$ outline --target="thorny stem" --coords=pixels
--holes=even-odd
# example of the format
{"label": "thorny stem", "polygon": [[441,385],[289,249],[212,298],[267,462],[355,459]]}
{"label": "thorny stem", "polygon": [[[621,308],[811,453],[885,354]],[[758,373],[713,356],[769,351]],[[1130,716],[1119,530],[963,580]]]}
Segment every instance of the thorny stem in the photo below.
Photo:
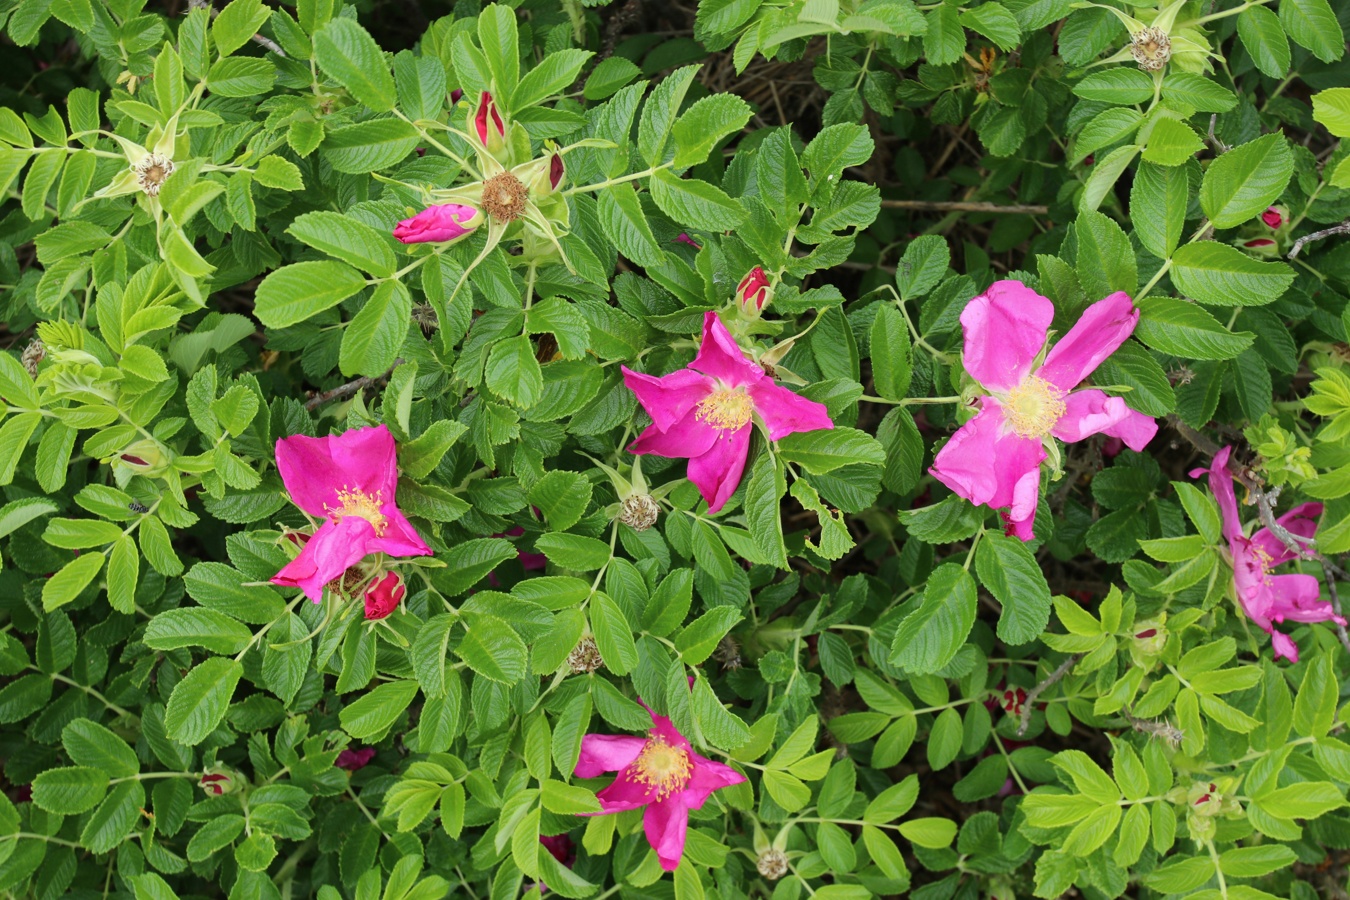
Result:
{"label": "thorny stem", "polygon": [[1066,658],[1052,674],[1031,689],[1028,693],[1024,703],[1017,734],[1019,738],[1024,736],[1029,726],[1034,705],[1040,694],[1063,678],[1080,660],[1083,654],[1075,653]]}

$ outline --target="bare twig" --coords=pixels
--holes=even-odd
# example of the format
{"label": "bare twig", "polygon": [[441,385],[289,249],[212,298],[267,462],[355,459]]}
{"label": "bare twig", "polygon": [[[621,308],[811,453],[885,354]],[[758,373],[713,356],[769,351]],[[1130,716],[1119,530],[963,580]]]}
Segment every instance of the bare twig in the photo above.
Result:
{"label": "bare twig", "polygon": [[1081,652],[1071,655],[1063,661],[1055,671],[1029,691],[1024,702],[1017,734],[1019,738],[1025,735],[1030,722],[1033,706],[1040,694],[1063,678],[1082,658]]}
{"label": "bare twig", "polygon": [[[281,57],[286,58],[287,54],[277,43],[263,35],[256,33],[249,39]],[[220,12],[212,6],[208,0],[189,0],[188,9],[207,8],[213,20]]]}
{"label": "bare twig", "polygon": [[922,211],[993,213],[1047,215],[1049,211],[1047,205],[1001,204],[989,202],[967,201],[882,200],[881,204],[883,208],[904,209]]}
{"label": "bare twig", "polygon": [[1291,260],[1296,258],[1305,244],[1324,239],[1331,236],[1350,233],[1350,219],[1338,225],[1309,234],[1296,240],[1286,257]]}
{"label": "bare twig", "polygon": [[366,388],[383,382],[388,379],[393,370],[404,361],[400,358],[395,360],[394,364],[389,371],[380,376],[375,377],[365,376],[313,396],[305,404],[305,409],[311,411],[324,404],[333,400],[342,399],[353,395]]}

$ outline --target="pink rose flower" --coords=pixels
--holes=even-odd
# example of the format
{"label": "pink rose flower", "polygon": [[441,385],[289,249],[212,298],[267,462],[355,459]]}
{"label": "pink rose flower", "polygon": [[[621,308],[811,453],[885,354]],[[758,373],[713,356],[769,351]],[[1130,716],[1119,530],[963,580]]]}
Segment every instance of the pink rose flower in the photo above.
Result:
{"label": "pink rose flower", "polygon": [[964,330],[963,366],[988,394],[979,397],[980,413],[960,427],[938,454],[929,472],[947,487],[974,504],[1010,510],[1003,515],[1011,533],[1024,540],[1032,540],[1042,461],[1048,458],[1044,443],[1052,439],[1075,443],[1097,433],[1119,438],[1133,450],[1142,450],[1158,431],[1155,419],[1130,409],[1121,398],[1109,396],[1099,389],[1073,390],[1131,335],[1140,316],[1128,295],[1119,291],[1093,304],[1036,367],[1055,311],[1052,302],[1016,280],[999,281],[969,303],[959,318]]}
{"label": "pink rose flower", "polygon": [[372,761],[376,755],[376,749],[367,747],[359,749],[345,749],[339,753],[335,761],[335,766],[349,771],[354,772],[364,767]]}
{"label": "pink rose flower", "polygon": [[745,777],[729,766],[708,759],[694,753],[689,743],[667,717],[649,711],[654,725],[646,737],[619,735],[586,734],[583,739],[574,775],[581,778],[594,778],[606,772],[619,772],[612,784],[597,793],[605,814],[645,807],[644,831],[664,870],[673,872],[678,866],[685,847],[689,811],[700,809],[714,790],[745,782]]}
{"label": "pink rose flower", "polygon": [[320,602],[324,586],[371,553],[380,552],[396,557],[428,555],[432,552],[394,503],[398,474],[394,439],[385,425],[348,430],[340,435],[315,438],[299,435],[278,440],[276,448],[277,467],[293,502],[308,515],[326,520],[306,542],[300,554],[271,579],[274,584],[300,587],[311,600]]}
{"label": "pink rose flower", "polygon": [[398,572],[388,572],[374,582],[366,591],[364,597],[364,617],[368,620],[384,619],[398,607],[406,592],[406,588]]}
{"label": "pink rose flower", "polygon": [[[1312,623],[1330,620],[1344,626],[1347,620],[1336,615],[1331,604],[1320,599],[1321,583],[1315,576],[1306,574],[1270,575],[1274,567],[1297,558],[1295,554],[1266,527],[1259,528],[1250,538],[1244,534],[1239,515],[1232,474],[1227,467],[1232,447],[1225,447],[1214,456],[1209,469],[1197,468],[1189,474],[1194,478],[1207,474],[1210,488],[1219,504],[1223,518],[1223,535],[1227,539],[1233,567],[1233,586],[1238,602],[1248,617],[1272,637],[1274,658],[1282,657],[1297,663],[1298,648],[1291,638],[1274,628],[1274,624],[1289,621]],[[1277,519],[1277,523],[1297,537],[1312,538],[1323,508],[1321,503],[1309,502],[1296,507]]]}
{"label": "pink rose flower", "polygon": [[411,218],[399,221],[393,232],[394,237],[405,244],[426,243],[447,243],[456,241],[474,232],[482,221],[482,213],[472,206],[454,203],[429,206]]}
{"label": "pink rose flower", "polygon": [[766,427],[770,440],[777,441],[792,433],[834,428],[825,405],[806,399],[773,382],[758,364],[746,356],[713,310],[706,312],[702,343],[696,358],[685,368],[659,378],[622,367],[625,383],[654,421],[628,449],[635,454],[689,459],[688,475],[709,505],[709,513],[717,513],[737,489],[747,461],[752,422],[756,418]]}

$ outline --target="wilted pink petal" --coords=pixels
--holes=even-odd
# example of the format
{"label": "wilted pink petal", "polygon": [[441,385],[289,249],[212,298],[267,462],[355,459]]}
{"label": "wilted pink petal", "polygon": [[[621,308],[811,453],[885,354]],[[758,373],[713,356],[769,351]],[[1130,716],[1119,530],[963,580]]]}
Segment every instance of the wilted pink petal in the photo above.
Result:
{"label": "wilted pink petal", "polygon": [[985,388],[996,391],[1008,391],[1019,385],[1030,372],[1034,361],[1045,343],[1047,331],[1054,314],[1053,303],[1017,281],[1006,280],[993,283],[983,294],[972,299],[960,316],[964,334],[962,362],[967,372]]}
{"label": "wilted pink petal", "polygon": [[1088,307],[1076,323],[1051,349],[1036,375],[1066,391],[1070,391],[1097,369],[1100,364],[1125,342],[1133,332],[1139,319],[1139,313],[1129,296],[1123,292],[1117,292]]}
{"label": "wilted pink petal", "polygon": [[359,749],[345,749],[339,753],[334,766],[353,772],[364,767],[372,761],[376,755],[376,749],[367,747]]}
{"label": "wilted pink petal", "polygon": [[[1271,635],[1274,655],[1298,662],[1298,648],[1291,638],[1275,629],[1275,624],[1290,621],[1308,623],[1331,621],[1344,626],[1347,620],[1336,615],[1331,603],[1320,599],[1321,583],[1315,576],[1300,573],[1276,575],[1270,573],[1277,564],[1297,558],[1295,554],[1266,528],[1258,529],[1251,538],[1245,536],[1239,518],[1232,473],[1227,467],[1232,447],[1225,447],[1216,454],[1208,469],[1196,469],[1190,473],[1193,478],[1207,473],[1210,488],[1218,501],[1223,518],[1223,532],[1228,541],[1233,570],[1234,593],[1244,612],[1257,625]],[[1296,535],[1311,538],[1322,510],[1321,503],[1306,503],[1281,516],[1278,521]]]}
{"label": "wilted pink petal", "polygon": [[472,233],[482,222],[482,213],[474,207],[461,204],[444,204],[430,206],[411,218],[399,222],[393,232],[394,237],[405,244],[424,243],[444,243],[456,241]]}

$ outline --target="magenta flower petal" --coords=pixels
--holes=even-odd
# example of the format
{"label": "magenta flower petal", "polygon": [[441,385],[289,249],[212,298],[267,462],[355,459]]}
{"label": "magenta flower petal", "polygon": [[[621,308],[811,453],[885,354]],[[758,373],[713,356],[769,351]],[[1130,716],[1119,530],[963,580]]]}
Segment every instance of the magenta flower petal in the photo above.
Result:
{"label": "magenta flower petal", "polygon": [[621,366],[625,384],[637,397],[639,402],[651,417],[658,429],[663,432],[668,431],[715,389],[715,385],[709,377],[687,368],[659,377],[637,372]]}
{"label": "magenta flower petal", "polygon": [[[1322,514],[1323,504],[1315,502],[1308,502],[1294,508],[1276,519],[1277,523],[1296,537],[1312,538],[1317,528],[1317,520]],[[1252,545],[1259,548],[1271,559],[1269,565],[1276,565],[1295,559],[1296,555],[1280,540],[1266,528],[1261,528],[1251,538]]]}
{"label": "magenta flower petal", "polygon": [[1085,389],[1069,394],[1065,399],[1065,412],[1051,431],[1055,437],[1068,442],[1080,441],[1094,434],[1102,433],[1121,438],[1132,450],[1141,451],[1157,432],[1157,423],[1153,418],[1130,409],[1121,398],[1109,396],[1097,389]]}
{"label": "magenta flower petal", "polygon": [[1287,621],[1311,623],[1333,620],[1345,625],[1345,619],[1336,616],[1331,603],[1320,599],[1321,583],[1317,577],[1308,574],[1297,573],[1269,576],[1267,586],[1272,596],[1269,615],[1273,621],[1281,623]]}
{"label": "magenta flower petal", "polygon": [[1296,664],[1299,659],[1297,644],[1288,636],[1273,629],[1267,629],[1272,639],[1273,658],[1278,659],[1282,657],[1288,659],[1291,664]]}
{"label": "magenta flower petal", "polygon": [[689,809],[700,809],[713,791],[745,782],[746,777],[730,766],[694,754],[694,769],[690,781],[685,790],[685,800]]}
{"label": "magenta flower petal", "polygon": [[706,453],[690,459],[687,476],[699,489],[702,496],[709,503],[709,514],[719,512],[738,488],[747,460],[751,427],[747,425],[733,431],[721,431],[712,446]]}
{"label": "magenta flower petal", "polygon": [[345,488],[392,501],[397,481],[396,449],[394,439],[385,425],[348,430],[341,434],[316,438],[300,435],[279,439],[276,446],[277,466],[287,490],[298,507],[311,516],[327,516],[330,509],[341,505],[336,492]]}
{"label": "magenta flower petal", "polygon": [[644,831],[651,846],[656,852],[662,869],[669,872],[677,869],[685,847],[688,823],[688,811],[680,794],[669,799],[648,805],[644,814]]}
{"label": "magenta flower petal", "polygon": [[1017,386],[1030,373],[1034,360],[1043,348],[1054,311],[1052,302],[1016,280],[1003,280],[995,283],[983,294],[972,299],[960,316],[964,334],[963,364],[967,372],[984,387],[997,391],[1007,391]]}
{"label": "magenta flower petal", "polygon": [[1130,297],[1123,292],[1116,292],[1090,306],[1063,338],[1059,340],[1049,352],[1036,374],[1065,391],[1072,390],[1089,375],[1133,333],[1139,318],[1139,313]]}
{"label": "magenta flower petal", "polygon": [[654,424],[648,427],[629,447],[629,452],[639,455],[656,455],[671,458],[691,458],[704,455],[718,439],[722,432],[698,420],[692,414],[687,416],[667,432],[663,432]]}
{"label": "magenta flower petal", "polygon": [[755,410],[768,428],[770,440],[777,441],[793,433],[833,429],[834,425],[824,404],[806,398],[767,379],[748,386],[747,391],[753,401]]}
{"label": "magenta flower petal", "polygon": [[931,474],[957,494],[977,505],[986,505],[996,508],[1010,506],[1013,502],[1017,483],[1029,473],[1039,474],[1039,464],[1047,457],[1040,441],[1020,437],[1006,428],[1003,413],[996,400],[985,396],[980,412],[957,431],[937,455],[930,470]]}
{"label": "magenta flower petal", "polygon": [[1190,473],[1191,477],[1199,477],[1203,474],[1208,474],[1208,484],[1220,508],[1223,521],[1222,534],[1231,541],[1243,534],[1233,482],[1233,475],[1227,469],[1232,447],[1226,446],[1213,456],[1210,467],[1195,469]]}
{"label": "magenta flower petal", "polygon": [[375,536],[374,527],[367,520],[354,516],[349,516],[336,523],[331,520],[324,523],[306,543],[298,556],[281,569],[271,580],[274,584],[291,587],[300,587],[308,598],[317,603],[321,601],[324,585],[343,576],[348,568],[361,560],[369,551],[369,545]]}
{"label": "magenta flower petal", "polygon": [[376,537],[372,542],[373,549],[396,557],[430,555],[432,551],[399,509],[392,503],[386,503],[380,509],[386,521],[384,533]]}
{"label": "magenta flower petal", "polygon": [[709,310],[705,314],[703,336],[699,352],[690,365],[693,369],[721,380],[726,387],[733,388],[756,383],[765,378],[763,370],[746,356],[714,311]]}
{"label": "magenta flower petal", "polygon": [[574,773],[579,778],[594,778],[604,773],[620,771],[630,765],[639,755],[646,743],[644,738],[625,735],[610,735],[588,734],[583,736],[580,751]]}

